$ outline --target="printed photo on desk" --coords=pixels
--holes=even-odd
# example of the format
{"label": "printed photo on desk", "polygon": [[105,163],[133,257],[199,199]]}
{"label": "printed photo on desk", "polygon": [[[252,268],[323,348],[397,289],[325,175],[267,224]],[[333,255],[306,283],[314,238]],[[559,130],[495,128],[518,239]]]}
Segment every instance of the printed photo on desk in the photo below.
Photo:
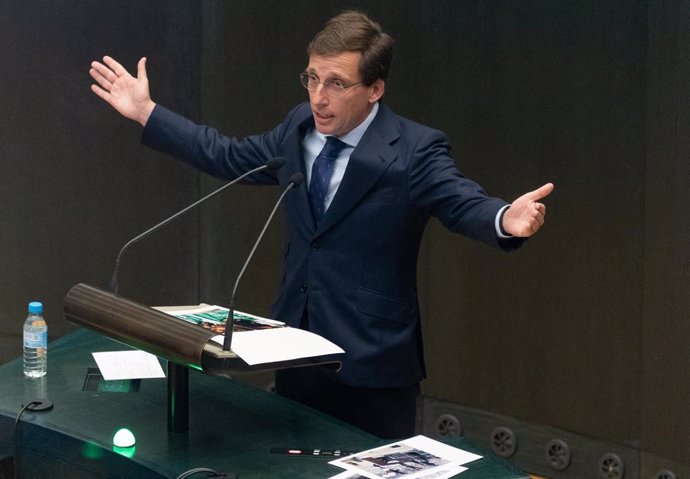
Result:
{"label": "printed photo on desk", "polygon": [[329,463],[347,470],[339,475],[334,478],[341,479],[367,478],[374,479],[441,479],[453,477],[468,469],[463,465],[481,458],[481,456],[447,445],[422,435],[348,456]]}
{"label": "printed photo on desk", "polygon": [[[221,306],[202,303],[196,306],[165,306],[153,308],[165,313],[191,323],[196,324],[217,334],[223,334],[229,309]],[[234,311],[234,324],[233,331],[242,331],[251,330],[268,329],[285,326],[286,325],[282,322],[240,311]]]}

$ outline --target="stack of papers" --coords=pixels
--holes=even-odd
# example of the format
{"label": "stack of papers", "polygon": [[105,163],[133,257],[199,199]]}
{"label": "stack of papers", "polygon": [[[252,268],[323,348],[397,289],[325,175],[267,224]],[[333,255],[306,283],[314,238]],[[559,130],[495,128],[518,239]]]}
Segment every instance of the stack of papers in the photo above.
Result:
{"label": "stack of papers", "polygon": [[331,477],[332,479],[444,479],[453,477],[467,470],[463,465],[481,458],[482,456],[459,449],[420,435],[409,439],[365,451],[332,461],[329,463],[342,468],[346,471]]}
{"label": "stack of papers", "polygon": [[[345,353],[340,347],[320,336],[310,332],[295,328],[285,327],[285,323],[244,312],[235,310],[233,315],[235,324],[231,350],[250,366],[296,359]],[[170,315],[218,333],[224,333],[225,323],[229,310],[220,306],[203,303],[195,306],[170,306],[153,308]],[[224,344],[224,336],[221,334],[214,337],[214,341],[220,344]]]}

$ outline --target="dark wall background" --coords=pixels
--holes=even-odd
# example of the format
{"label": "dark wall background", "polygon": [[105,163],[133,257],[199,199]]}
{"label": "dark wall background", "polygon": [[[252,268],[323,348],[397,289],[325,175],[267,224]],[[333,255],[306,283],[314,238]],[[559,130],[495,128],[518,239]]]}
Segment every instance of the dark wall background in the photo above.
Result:
{"label": "dark wall background", "polygon": [[690,191],[690,101],[687,93],[690,82],[690,4],[686,2],[651,2],[649,12],[649,37],[647,138],[647,155],[644,170],[645,181],[644,228],[642,334],[640,352],[641,373],[640,386],[640,433],[643,447],[662,456],[675,457],[684,464],[690,464],[690,418],[684,398],[690,393],[690,352],[686,346],[690,333],[690,263],[688,256],[690,237],[688,195]]}
{"label": "dark wall background", "polygon": [[[0,164],[0,346],[0,360],[5,361],[20,354],[22,325],[30,299],[44,301],[51,340],[74,328],[63,319],[62,300],[69,288],[80,281],[107,288],[117,252],[126,241],[198,197],[199,175],[137,146],[141,128],[115,116],[108,106],[90,92],[90,62],[109,53],[132,69],[141,54],[153,57],[150,74],[160,99],[177,99],[177,106],[187,114],[198,115],[200,85],[201,15],[197,4],[190,2],[82,2],[66,0],[0,3]],[[122,261],[120,284],[122,294],[153,304],[198,300],[198,217],[190,216],[130,249]]]}
{"label": "dark wall background", "polygon": [[428,286],[427,328],[433,365],[427,391],[430,395],[451,397],[455,402],[543,421],[617,442],[636,440],[639,426],[639,404],[636,398],[639,379],[642,306],[647,29],[647,6],[641,2],[498,2],[454,11],[449,3],[440,37],[453,38],[452,16],[462,18],[463,40],[434,44],[441,57],[458,58],[450,78],[471,78],[455,89],[447,85],[445,117],[458,146],[459,161],[468,174],[479,179],[491,191],[510,199],[548,179],[556,183],[556,191],[548,201],[548,226],[520,252],[509,256],[464,242],[437,230],[429,236],[427,266]]}
{"label": "dark wall background", "polygon": [[[296,77],[306,64],[305,45],[327,18],[347,7],[369,12],[396,40],[396,56],[385,99],[397,112],[448,132],[462,170],[494,194],[510,199],[551,180],[557,190],[548,200],[548,225],[519,252],[508,255],[445,232],[435,221],[426,235],[419,266],[429,378],[423,385],[426,395],[632,447],[688,464],[690,417],[684,406],[690,391],[688,272],[688,122],[690,105],[684,94],[690,72],[688,2],[606,1],[318,1],[265,2],[227,1],[192,2],[42,2],[0,6],[0,88],[5,115],[0,120],[0,158],[2,238],[0,324],[3,360],[17,353],[26,300],[47,297],[52,338],[71,329],[60,317],[61,297],[74,282],[107,283],[115,254],[124,241],[219,183],[137,145],[139,128],[117,117],[88,90],[89,60],[110,52],[133,71],[138,57],[147,54],[153,96],[160,103],[240,137],[273,127],[294,103],[307,98]],[[237,188],[132,250],[122,276],[122,293],[150,304],[198,301],[226,303],[237,272],[278,195],[273,189]],[[276,221],[238,291],[238,308],[266,314],[280,275],[282,230]]]}

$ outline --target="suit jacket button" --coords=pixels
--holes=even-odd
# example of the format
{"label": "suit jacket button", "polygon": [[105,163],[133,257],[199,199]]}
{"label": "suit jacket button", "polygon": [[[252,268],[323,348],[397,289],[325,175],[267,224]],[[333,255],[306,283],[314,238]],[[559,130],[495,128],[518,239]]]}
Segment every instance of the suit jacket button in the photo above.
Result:
{"label": "suit jacket button", "polygon": [[300,289],[302,293],[305,293],[307,290],[307,285],[305,284],[303,284]]}
{"label": "suit jacket button", "polygon": [[315,242],[311,243],[311,249],[312,251],[316,251],[319,250],[319,244],[318,242]]}

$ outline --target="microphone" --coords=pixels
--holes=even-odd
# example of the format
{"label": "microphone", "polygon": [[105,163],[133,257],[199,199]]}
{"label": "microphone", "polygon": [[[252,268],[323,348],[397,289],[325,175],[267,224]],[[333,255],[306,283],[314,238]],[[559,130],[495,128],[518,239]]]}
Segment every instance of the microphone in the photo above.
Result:
{"label": "microphone", "polygon": [[237,287],[244,273],[256,250],[276,212],[284,197],[290,190],[299,186],[304,180],[303,174],[298,172],[292,175],[289,180],[287,186],[277,201],[245,262],[237,278],[233,288],[229,306],[228,316],[225,325],[223,351],[230,351],[231,347],[234,319],[234,307],[236,296]]}
{"label": "microphone", "polygon": [[237,183],[246,177],[254,173],[264,170],[273,171],[282,167],[287,161],[282,157],[276,157],[270,159],[264,164],[245,173],[181,210],[159,223],[130,240],[122,247],[117,256],[115,263],[113,274],[111,278],[109,289],[111,293],[117,294],[118,290],[118,275],[121,258],[124,252],[132,245],[157,230],[166,225],[175,219],[224,190],[230,186]]}

